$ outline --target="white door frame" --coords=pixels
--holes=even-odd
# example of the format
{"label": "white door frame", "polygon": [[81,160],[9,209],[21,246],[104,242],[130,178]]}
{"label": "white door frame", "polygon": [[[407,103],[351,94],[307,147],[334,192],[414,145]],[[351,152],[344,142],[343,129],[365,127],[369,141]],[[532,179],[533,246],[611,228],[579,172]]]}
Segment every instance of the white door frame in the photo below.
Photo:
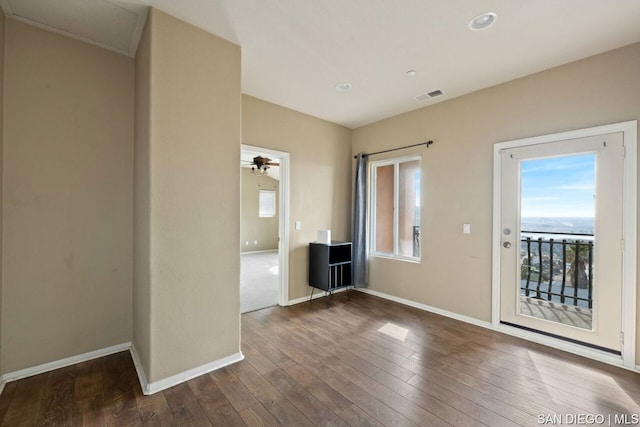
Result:
{"label": "white door frame", "polygon": [[279,198],[279,230],[278,234],[279,240],[279,248],[278,252],[279,258],[279,290],[278,305],[283,306],[288,305],[289,293],[289,238],[290,234],[289,225],[290,195],[290,157],[289,153],[265,148],[242,144],[241,151],[255,153],[255,155],[268,155],[278,158],[280,163]]}
{"label": "white door frame", "polygon": [[[541,136],[510,141],[494,144],[493,163],[493,216],[492,261],[492,327],[501,331],[567,351],[629,368],[636,369],[635,361],[636,353],[636,293],[637,212],[637,120]],[[501,161],[500,150],[505,149],[613,133],[623,132],[624,155],[623,232],[624,237],[623,250],[622,326],[624,339],[622,347],[622,357],[591,349],[562,340],[553,338],[500,324],[500,300],[501,196]]]}

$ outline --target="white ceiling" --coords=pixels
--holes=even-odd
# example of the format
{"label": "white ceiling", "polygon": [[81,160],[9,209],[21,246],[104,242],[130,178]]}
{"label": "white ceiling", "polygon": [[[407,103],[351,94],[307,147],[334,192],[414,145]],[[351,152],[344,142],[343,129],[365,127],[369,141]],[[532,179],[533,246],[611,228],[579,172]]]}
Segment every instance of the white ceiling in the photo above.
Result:
{"label": "white ceiling", "polygon": [[[155,7],[242,46],[242,89],[243,93],[353,128],[602,52],[640,41],[640,0],[632,0],[268,0],[0,0],[6,14],[48,28],[133,56],[148,6]],[[467,26],[471,18],[488,10],[497,13],[498,19],[494,26],[482,31],[470,31]],[[418,102],[414,97],[438,89],[445,91],[445,96]],[[340,93],[333,88],[339,82],[351,82],[351,91]],[[408,78],[406,72],[412,69],[418,73]]]}

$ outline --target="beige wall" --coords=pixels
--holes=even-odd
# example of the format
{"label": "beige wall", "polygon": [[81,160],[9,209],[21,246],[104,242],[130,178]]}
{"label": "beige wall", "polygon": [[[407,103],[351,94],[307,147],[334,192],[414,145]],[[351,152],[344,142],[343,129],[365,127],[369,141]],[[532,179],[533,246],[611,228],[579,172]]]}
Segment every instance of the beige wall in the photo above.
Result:
{"label": "beige wall", "polygon": [[150,119],[150,90],[151,80],[150,76],[151,56],[150,24],[148,20],[143,31],[138,47],[135,60],[135,107],[134,168],[134,213],[133,246],[133,314],[132,337],[133,345],[143,367],[147,373],[150,365],[151,326],[150,251],[150,135],[151,124]]}
{"label": "beige wall", "polygon": [[[307,296],[310,292],[308,285],[308,243],[317,239],[317,229],[331,229],[333,240],[350,240],[351,184],[351,131],[347,128],[294,111],[248,96],[244,95],[242,107],[242,133],[243,143],[290,153],[290,235],[289,300]],[[301,221],[301,230],[295,231],[294,224],[297,220]]]}
{"label": "beige wall", "polygon": [[[423,153],[422,264],[416,264],[377,258],[370,259],[370,288],[382,292],[486,321],[491,321],[492,146],[498,142],[630,120],[640,119],[640,44],[635,44],[422,109],[384,120],[353,131],[353,152],[379,150],[433,139],[436,143],[428,149],[407,150],[402,154]],[[471,235],[462,234],[462,223],[471,223]],[[637,361],[640,363],[640,345]]]}
{"label": "beige wall", "polygon": [[[135,307],[143,307],[134,327],[136,348],[148,346],[144,369],[151,383],[240,352],[239,275],[240,181],[239,177],[241,117],[240,68],[240,48],[153,8],[150,12],[146,40],[138,63],[145,62],[149,54],[148,69],[138,71],[139,82],[149,87],[137,91],[142,97],[137,115],[136,168],[136,186],[149,189],[149,195],[136,202],[136,226],[149,230],[136,231],[136,260]],[[145,334],[146,318],[149,317],[149,332]],[[138,300],[146,298],[149,293],[150,305]]]}
{"label": "beige wall", "polygon": [[[269,250],[278,250],[278,244],[279,218],[280,213],[277,206],[278,200],[278,196],[279,182],[271,177],[253,175],[250,168],[241,168],[241,225],[240,238],[241,252],[245,252]],[[276,216],[271,218],[263,218],[259,217],[259,194],[260,190],[270,190],[276,192]]]}
{"label": "beige wall", "polygon": [[131,341],[132,223],[132,165],[134,62],[129,58],[12,20],[6,21],[3,212],[2,219],[4,230],[2,337],[2,372],[8,372]]}

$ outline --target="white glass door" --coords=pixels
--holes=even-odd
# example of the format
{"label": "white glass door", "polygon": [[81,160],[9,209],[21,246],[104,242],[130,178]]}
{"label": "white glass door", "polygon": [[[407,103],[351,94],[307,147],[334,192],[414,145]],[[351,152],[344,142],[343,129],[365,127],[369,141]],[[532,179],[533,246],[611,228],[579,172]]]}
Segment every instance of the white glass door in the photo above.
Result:
{"label": "white glass door", "polygon": [[501,175],[500,302],[500,322],[540,332],[617,353],[621,351],[620,333],[622,329],[622,277],[623,143],[622,132],[604,135],[503,149],[500,153]]}

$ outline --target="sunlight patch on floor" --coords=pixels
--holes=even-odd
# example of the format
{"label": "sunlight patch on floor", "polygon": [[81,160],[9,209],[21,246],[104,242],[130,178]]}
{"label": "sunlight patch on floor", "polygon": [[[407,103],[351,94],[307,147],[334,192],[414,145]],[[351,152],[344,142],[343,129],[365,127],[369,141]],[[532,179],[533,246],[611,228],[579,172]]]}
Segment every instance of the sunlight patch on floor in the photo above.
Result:
{"label": "sunlight patch on floor", "polygon": [[386,323],[385,325],[378,329],[378,331],[393,338],[404,342],[408,334],[408,329],[399,326],[391,323]]}
{"label": "sunlight patch on floor", "polygon": [[[589,379],[589,384],[595,384],[600,383],[603,390],[607,389],[606,394],[610,397],[611,401],[622,407],[631,408],[637,408],[640,412],[640,407],[629,394],[608,375],[594,371],[590,369],[581,369],[573,364],[567,364],[566,369],[570,370],[570,375],[578,377],[582,375]],[[537,354],[536,352],[528,351],[530,359],[536,367],[536,372],[549,391],[550,396],[555,395],[550,387],[549,389],[549,384],[559,381],[557,374],[544,363],[548,356]]]}

